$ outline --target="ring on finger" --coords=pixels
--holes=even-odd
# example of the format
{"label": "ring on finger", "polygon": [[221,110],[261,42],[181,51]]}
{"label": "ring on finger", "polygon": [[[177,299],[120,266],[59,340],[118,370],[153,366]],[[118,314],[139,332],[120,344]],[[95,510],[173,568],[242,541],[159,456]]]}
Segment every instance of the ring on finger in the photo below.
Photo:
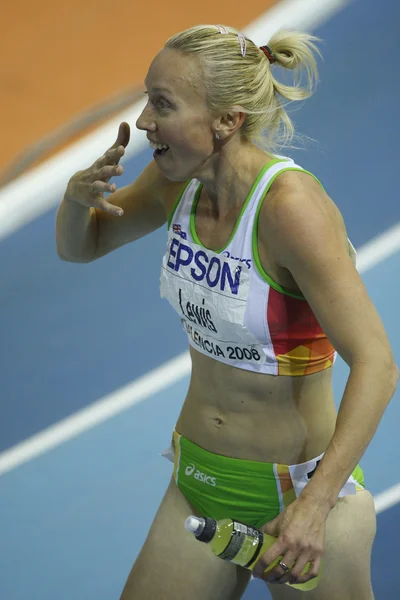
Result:
{"label": "ring on finger", "polygon": [[283,570],[286,573],[290,571],[290,567],[287,566],[283,561],[279,561],[279,565]]}

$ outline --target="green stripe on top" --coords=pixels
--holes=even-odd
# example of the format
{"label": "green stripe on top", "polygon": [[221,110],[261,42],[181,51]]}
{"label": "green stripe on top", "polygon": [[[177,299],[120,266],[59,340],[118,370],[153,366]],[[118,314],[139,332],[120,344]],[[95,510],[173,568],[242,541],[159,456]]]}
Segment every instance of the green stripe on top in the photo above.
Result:
{"label": "green stripe on top", "polygon": [[272,177],[262,197],[259,202],[256,213],[254,222],[252,240],[252,250],[256,267],[261,277],[266,280],[270,287],[281,293],[301,300],[305,300],[304,296],[293,292],[284,288],[276,282],[266,273],[261,264],[258,249],[258,227],[260,211],[266,195],[271,187],[277,176],[286,171],[299,171],[307,174],[311,176],[322,186],[319,180],[310,172],[297,167],[288,167],[281,170]]}
{"label": "green stripe on top", "polygon": [[[275,164],[281,162],[285,162],[285,159],[281,159],[275,158],[269,162],[262,168],[254,182],[249,192],[243,205],[230,238],[224,246],[217,250],[211,250],[216,253],[220,253],[224,251],[232,241],[239,226],[242,217],[250,200],[254,193],[262,177],[264,176],[265,172]],[[195,243],[207,249],[202,243],[198,237],[195,226],[195,220],[196,212],[203,184],[200,184],[196,192],[193,202],[190,217],[190,230],[192,238]]]}
{"label": "green stripe on top", "polygon": [[191,181],[192,180],[188,180],[185,184],[183,188],[176,199],[172,209],[168,218],[168,228],[169,230],[174,215],[179,204],[185,192]]}

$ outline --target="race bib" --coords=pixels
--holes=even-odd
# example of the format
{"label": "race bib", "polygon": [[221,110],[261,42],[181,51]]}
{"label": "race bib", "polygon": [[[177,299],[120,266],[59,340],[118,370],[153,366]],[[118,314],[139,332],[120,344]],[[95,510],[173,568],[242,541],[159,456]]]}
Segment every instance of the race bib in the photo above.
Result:
{"label": "race bib", "polygon": [[245,264],[194,244],[177,236],[170,232],[166,252],[163,259],[160,281],[161,297],[167,298],[181,318],[184,328],[190,339],[193,346],[206,354],[234,362],[241,361],[261,364],[265,362],[265,355],[259,342],[244,326],[244,319],[250,284],[250,270]]}

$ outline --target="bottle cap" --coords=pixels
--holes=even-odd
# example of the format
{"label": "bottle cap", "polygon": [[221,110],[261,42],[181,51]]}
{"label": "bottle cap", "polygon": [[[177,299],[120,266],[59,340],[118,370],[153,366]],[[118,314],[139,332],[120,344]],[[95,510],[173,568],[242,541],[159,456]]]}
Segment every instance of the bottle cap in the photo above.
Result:
{"label": "bottle cap", "polygon": [[203,530],[205,525],[205,521],[203,518],[199,518],[195,516],[191,515],[185,521],[185,529],[190,532],[196,535],[201,533]]}
{"label": "bottle cap", "polygon": [[212,539],[215,533],[217,524],[214,519],[206,518],[201,518],[191,515],[186,519],[185,524],[185,528],[189,531],[193,533],[199,541],[208,542]]}

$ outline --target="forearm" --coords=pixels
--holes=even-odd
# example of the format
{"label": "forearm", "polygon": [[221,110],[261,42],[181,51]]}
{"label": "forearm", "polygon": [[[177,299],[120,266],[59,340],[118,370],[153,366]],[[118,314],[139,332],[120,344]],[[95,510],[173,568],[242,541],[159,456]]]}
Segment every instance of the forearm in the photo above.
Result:
{"label": "forearm", "polygon": [[58,255],[64,260],[75,262],[88,262],[92,260],[96,254],[97,240],[97,229],[95,209],[85,207],[77,203],[65,200],[65,197],[59,207],[56,219],[56,243]]}
{"label": "forearm", "polygon": [[383,414],[396,388],[398,377],[398,372],[394,363],[390,360],[385,361],[376,359],[375,363],[358,363],[351,368],[350,373],[338,414],[335,432],[322,460],[317,469],[304,491],[305,496],[309,495],[328,503],[331,508],[335,505],[339,492],[355,468],[373,437]]}

